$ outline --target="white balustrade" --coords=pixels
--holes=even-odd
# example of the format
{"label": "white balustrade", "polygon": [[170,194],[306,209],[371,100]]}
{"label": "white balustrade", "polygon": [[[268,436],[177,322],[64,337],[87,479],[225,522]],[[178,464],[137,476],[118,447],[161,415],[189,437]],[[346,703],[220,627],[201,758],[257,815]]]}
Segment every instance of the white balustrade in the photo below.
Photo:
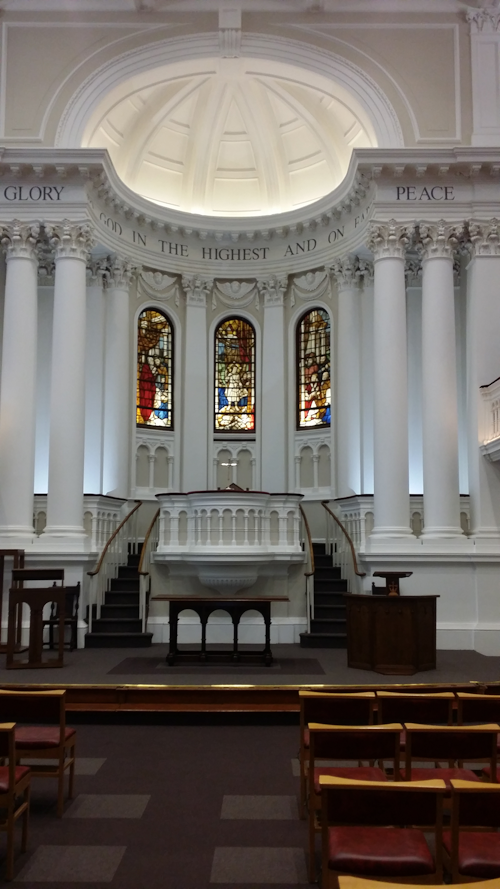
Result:
{"label": "white balustrade", "polygon": [[492,461],[496,461],[500,460],[500,377],[487,386],[481,387],[480,391],[483,398],[484,409],[483,424],[483,442],[481,448],[482,453]]}
{"label": "white balustrade", "polygon": [[[117,528],[123,517],[123,507],[126,502],[125,500],[104,495],[84,495],[84,505],[85,529],[90,538],[90,551],[100,553],[111,535]],[[34,526],[38,537],[43,531],[46,523],[47,507],[47,494],[37,494],[34,499]]]}

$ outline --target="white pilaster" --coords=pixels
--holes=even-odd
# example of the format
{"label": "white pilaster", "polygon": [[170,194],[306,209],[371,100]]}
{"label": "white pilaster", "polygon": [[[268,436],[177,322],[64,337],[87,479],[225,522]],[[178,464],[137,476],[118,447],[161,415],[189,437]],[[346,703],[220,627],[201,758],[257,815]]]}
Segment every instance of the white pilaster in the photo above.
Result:
{"label": "white pilaster", "polygon": [[384,224],[373,223],[370,230],[370,244],[374,257],[374,500],[375,522],[371,537],[372,543],[394,538],[410,538],[409,517],[408,424],[406,312],[405,281],[405,254],[410,234],[408,227],[392,220]]}
{"label": "white pilaster", "polygon": [[467,19],[470,23],[471,45],[473,129],[471,144],[475,146],[492,146],[496,147],[500,145],[500,104],[498,100],[500,89],[500,10],[494,1],[489,3],[483,1],[481,9],[474,8],[467,11]]}
{"label": "white pilaster", "polygon": [[500,488],[497,466],[480,453],[479,448],[487,436],[484,410],[479,387],[488,384],[498,377],[498,364],[500,336],[500,303],[498,293],[500,277],[500,222],[496,218],[490,221],[469,223],[469,232],[472,248],[472,256],[467,272],[467,372],[468,450],[471,533],[476,539],[476,548],[484,540],[486,546],[500,542]]}
{"label": "white pilaster", "polygon": [[47,523],[43,536],[46,542],[49,537],[72,538],[80,549],[85,537],[83,521],[84,429],[85,382],[86,280],[86,264],[92,240],[90,224],[65,220],[61,224],[45,225],[49,240],[55,251],[54,317],[53,324],[50,417],[49,475],[47,506]]}
{"label": "white pilaster", "polygon": [[85,428],[84,488],[85,493],[103,493],[102,480],[103,431],[104,411],[104,347],[105,313],[103,290],[103,259],[91,261],[87,268],[87,312],[86,345]]}
{"label": "white pilaster", "polygon": [[361,380],[360,384],[361,392],[361,492],[365,494],[372,494],[374,485],[373,428],[373,369],[374,363],[373,346],[373,311],[374,289],[374,274],[373,263],[364,259],[359,259],[359,266],[360,279],[362,283],[361,300]]}
{"label": "white pilaster", "polygon": [[206,318],[207,297],[213,287],[213,280],[195,276],[191,278],[183,277],[182,285],[186,295],[185,339],[185,352],[183,368],[183,411],[182,415],[183,443],[181,459],[181,487],[184,492],[208,489],[208,435],[213,426],[214,394],[208,387],[207,323]]}
{"label": "white pilaster", "polygon": [[419,227],[419,246],[422,257],[422,372],[424,515],[423,539],[463,537],[460,521],[458,454],[458,413],[453,258],[463,233],[461,228],[449,225],[442,220],[434,224],[421,223]]}
{"label": "white pilaster", "polygon": [[38,223],[26,224],[16,221],[0,229],[0,236],[7,260],[0,397],[0,538],[18,538],[22,541],[33,537],[33,508],[35,441],[37,337],[37,259],[36,250],[39,239],[39,227]]}
{"label": "white pilaster", "polygon": [[360,343],[360,294],[358,282],[358,263],[356,257],[347,257],[333,264],[332,271],[337,283],[338,294],[337,351],[336,391],[337,395],[337,497],[345,497],[361,493],[361,438]]}
{"label": "white pilaster", "polygon": [[108,265],[108,272],[105,278],[105,316],[104,369],[104,413],[103,436],[103,493],[124,498],[129,497],[130,447],[131,434],[130,421],[132,415],[131,404],[129,307],[129,289],[134,270],[132,264],[115,256],[110,258]]}
{"label": "white pilaster", "polygon": [[284,492],[287,488],[287,468],[286,403],[285,367],[284,295],[287,285],[287,277],[272,276],[266,279],[258,281],[258,289],[264,300],[264,322],[263,326],[261,411],[262,481],[262,489],[272,492]]}

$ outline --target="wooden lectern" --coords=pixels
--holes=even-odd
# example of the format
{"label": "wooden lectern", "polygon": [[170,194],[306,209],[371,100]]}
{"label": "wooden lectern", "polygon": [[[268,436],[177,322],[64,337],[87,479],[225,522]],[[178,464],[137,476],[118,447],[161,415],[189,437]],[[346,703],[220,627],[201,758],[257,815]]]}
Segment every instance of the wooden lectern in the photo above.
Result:
{"label": "wooden lectern", "polygon": [[344,595],[347,609],[348,666],[359,669],[370,670],[387,675],[411,675],[417,672],[436,669],[436,605],[437,595],[417,596],[390,596],[354,595]]}
{"label": "wooden lectern", "polygon": [[[65,604],[64,569],[13,569],[12,576],[13,586],[10,590],[9,600],[8,631],[6,665],[7,669],[26,668],[63,667]],[[58,612],[59,633],[58,654],[56,658],[42,659],[43,643],[43,611],[46,603],[56,602]],[[29,642],[27,659],[16,659],[14,656],[17,650],[16,642],[20,638],[23,609],[24,604],[30,608]],[[60,585],[24,588],[24,582],[37,581],[60,581]]]}

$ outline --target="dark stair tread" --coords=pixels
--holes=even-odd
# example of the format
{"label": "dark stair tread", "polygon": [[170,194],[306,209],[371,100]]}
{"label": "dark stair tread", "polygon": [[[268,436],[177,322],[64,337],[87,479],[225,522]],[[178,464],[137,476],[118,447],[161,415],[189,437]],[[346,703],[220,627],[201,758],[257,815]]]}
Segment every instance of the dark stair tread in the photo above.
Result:
{"label": "dark stair tread", "polygon": [[148,632],[146,633],[113,633],[109,632],[105,633],[92,633],[85,635],[85,648],[121,648],[139,648],[148,647],[151,645],[153,634]]}

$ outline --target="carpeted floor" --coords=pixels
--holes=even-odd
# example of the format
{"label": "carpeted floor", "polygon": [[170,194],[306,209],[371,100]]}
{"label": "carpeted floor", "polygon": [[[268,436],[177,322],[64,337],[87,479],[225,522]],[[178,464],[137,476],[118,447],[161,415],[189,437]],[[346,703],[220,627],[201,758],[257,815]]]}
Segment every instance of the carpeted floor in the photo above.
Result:
{"label": "carpeted floor", "polygon": [[342,649],[303,649],[298,645],[277,644],[273,646],[274,664],[269,668],[255,661],[236,664],[209,659],[206,663],[200,663],[194,655],[191,661],[168,666],[165,660],[169,645],[159,644],[147,649],[83,649],[65,653],[65,664],[61,669],[39,670],[5,670],[5,655],[0,655],[0,684],[16,683],[111,684],[205,685],[220,683],[222,677],[229,682],[263,685],[366,684],[382,684],[408,682],[439,683],[467,682],[471,680],[490,682],[500,680],[500,657],[487,657],[473,651],[451,651],[441,650],[437,652],[437,669],[419,673],[409,677],[385,676],[369,671],[347,668],[347,652]]}
{"label": "carpeted floor", "polygon": [[[39,779],[33,782],[29,844],[27,854],[17,853],[14,886],[36,889],[42,884],[71,889],[76,883],[99,889],[202,889],[206,887],[258,889],[279,885],[284,889],[307,883],[306,864],[307,826],[298,817],[297,801],[298,787],[298,728],[285,726],[250,726],[228,725],[199,726],[137,725],[123,726],[79,725],[77,729],[78,774],[74,801],[67,803],[62,821],[55,814],[56,781]],[[5,845],[0,838],[1,869]]]}

